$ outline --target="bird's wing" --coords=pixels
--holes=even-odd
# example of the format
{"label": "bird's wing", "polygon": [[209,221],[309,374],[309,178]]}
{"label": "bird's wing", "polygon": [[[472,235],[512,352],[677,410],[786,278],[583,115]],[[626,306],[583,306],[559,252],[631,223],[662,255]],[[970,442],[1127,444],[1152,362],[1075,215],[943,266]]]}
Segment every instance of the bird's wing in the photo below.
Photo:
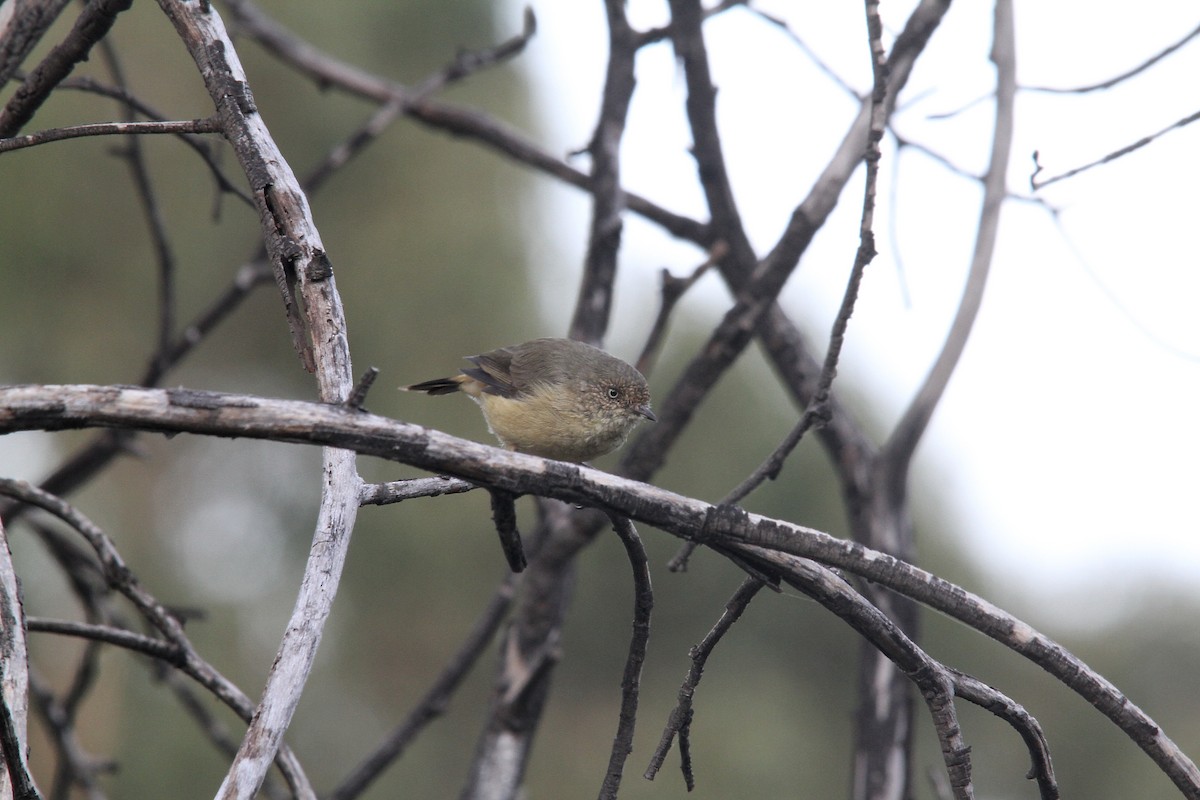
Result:
{"label": "bird's wing", "polygon": [[466,358],[477,367],[461,370],[464,374],[482,383],[484,392],[510,398],[518,395],[523,387],[518,381],[514,380],[511,370],[513,359],[513,351],[507,346],[478,355]]}

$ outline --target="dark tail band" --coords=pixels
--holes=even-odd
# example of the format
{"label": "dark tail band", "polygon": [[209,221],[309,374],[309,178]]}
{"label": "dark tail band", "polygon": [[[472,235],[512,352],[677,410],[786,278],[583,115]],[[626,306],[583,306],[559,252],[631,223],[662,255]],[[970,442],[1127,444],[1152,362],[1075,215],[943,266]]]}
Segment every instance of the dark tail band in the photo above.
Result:
{"label": "dark tail band", "polygon": [[403,388],[408,391],[424,392],[433,395],[442,395],[456,392],[460,390],[460,381],[455,378],[439,378],[411,385]]}

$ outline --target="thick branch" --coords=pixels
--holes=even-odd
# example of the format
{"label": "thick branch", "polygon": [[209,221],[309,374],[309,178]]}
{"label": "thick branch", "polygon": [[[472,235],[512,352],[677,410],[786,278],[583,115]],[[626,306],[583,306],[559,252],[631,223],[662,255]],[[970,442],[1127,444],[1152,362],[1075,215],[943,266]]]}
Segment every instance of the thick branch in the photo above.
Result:
{"label": "thick branch", "polygon": [[[210,4],[162,0],[158,3],[174,25],[200,71],[227,137],[249,182],[260,217],[261,230],[293,334],[293,342],[306,367],[315,374],[319,398],[324,402],[342,403],[350,396],[354,384],[345,319],[331,264],[325,252],[305,194],[255,106],[239,57],[216,9]],[[248,800],[258,792],[298,704],[336,594],[357,512],[361,482],[356,471],[353,451],[324,450],[320,508],[298,597],[254,717],[218,795],[223,800]]]}

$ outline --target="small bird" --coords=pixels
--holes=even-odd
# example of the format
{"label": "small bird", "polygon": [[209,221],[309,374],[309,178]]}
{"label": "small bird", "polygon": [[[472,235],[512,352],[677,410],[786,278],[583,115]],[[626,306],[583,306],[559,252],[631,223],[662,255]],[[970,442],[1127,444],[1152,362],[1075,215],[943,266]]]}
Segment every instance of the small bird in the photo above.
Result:
{"label": "small bird", "polygon": [[510,450],[562,461],[585,462],[619,448],[640,419],[658,421],[651,408],[647,382],[639,371],[627,363],[583,342],[560,338],[539,338],[466,358],[476,366],[463,369],[459,375],[417,383],[401,389],[439,395],[463,391],[479,405],[491,432]]}

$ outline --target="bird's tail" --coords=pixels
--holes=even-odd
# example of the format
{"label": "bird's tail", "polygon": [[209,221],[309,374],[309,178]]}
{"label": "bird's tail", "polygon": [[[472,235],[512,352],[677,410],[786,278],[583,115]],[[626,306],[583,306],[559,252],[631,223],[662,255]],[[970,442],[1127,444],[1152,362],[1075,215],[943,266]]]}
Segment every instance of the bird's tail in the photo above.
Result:
{"label": "bird's tail", "polygon": [[400,388],[406,391],[411,391],[424,392],[430,395],[442,395],[456,392],[461,390],[462,376],[434,379]]}

